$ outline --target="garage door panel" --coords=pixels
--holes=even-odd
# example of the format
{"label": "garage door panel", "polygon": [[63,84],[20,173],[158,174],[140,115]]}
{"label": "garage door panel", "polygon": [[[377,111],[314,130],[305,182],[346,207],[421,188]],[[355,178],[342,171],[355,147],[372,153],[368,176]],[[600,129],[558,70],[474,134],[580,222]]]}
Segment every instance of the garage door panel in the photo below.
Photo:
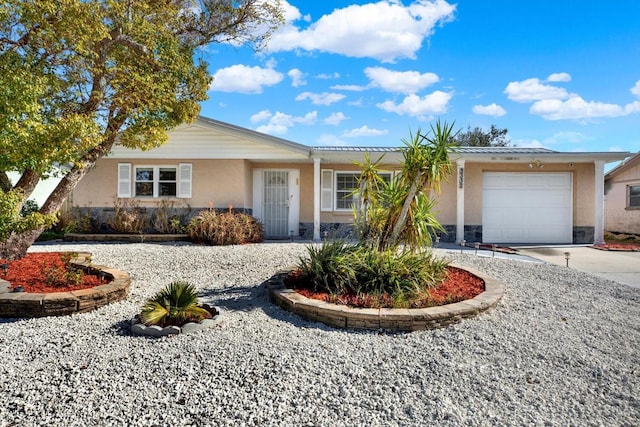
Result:
{"label": "garage door panel", "polygon": [[570,173],[512,173],[484,172],[483,177],[483,241],[490,243],[572,243],[572,198],[571,177]]}

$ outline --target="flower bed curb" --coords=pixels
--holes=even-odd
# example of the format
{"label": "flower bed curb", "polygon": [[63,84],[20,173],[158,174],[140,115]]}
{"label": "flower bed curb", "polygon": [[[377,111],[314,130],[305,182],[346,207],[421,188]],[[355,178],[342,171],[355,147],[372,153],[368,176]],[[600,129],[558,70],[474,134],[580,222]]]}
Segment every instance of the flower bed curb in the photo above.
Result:
{"label": "flower bed curb", "polygon": [[0,280],[0,317],[11,318],[57,316],[88,312],[108,304],[125,299],[128,295],[130,287],[131,279],[127,273],[104,266],[96,265],[90,263],[91,253],[79,253],[70,263],[90,274],[102,273],[105,277],[110,279],[109,283],[86,289],[64,292],[40,293],[10,292],[8,282]]}
{"label": "flower bed curb", "polygon": [[266,282],[271,300],[283,309],[295,313],[308,320],[321,322],[330,326],[340,328],[374,330],[384,329],[406,331],[426,330],[440,328],[459,322],[463,319],[473,317],[496,306],[504,294],[504,286],[498,281],[470,268],[451,265],[467,271],[481,278],[485,283],[485,291],[471,299],[451,304],[420,309],[358,308],[334,304],[308,298],[285,286],[284,279],[291,269],[279,271]]}
{"label": "flower bed curb", "polygon": [[161,337],[171,335],[192,333],[211,328],[219,324],[222,320],[222,316],[223,312],[220,307],[214,306],[218,314],[210,319],[205,319],[197,323],[193,322],[189,322],[181,327],[175,326],[168,326],[164,328],[155,325],[153,326],[147,326],[140,322],[138,317],[134,317],[131,321],[131,332],[135,335],[142,335],[154,337]]}

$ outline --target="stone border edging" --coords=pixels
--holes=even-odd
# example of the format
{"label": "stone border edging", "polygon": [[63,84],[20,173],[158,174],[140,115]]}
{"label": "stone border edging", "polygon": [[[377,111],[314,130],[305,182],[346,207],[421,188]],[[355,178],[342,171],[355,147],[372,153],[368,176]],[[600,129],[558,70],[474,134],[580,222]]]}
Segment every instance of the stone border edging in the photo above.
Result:
{"label": "stone border edging", "polygon": [[[101,272],[111,280],[109,283],[86,289],[64,292],[40,293],[9,292],[8,282],[0,280],[0,317],[10,318],[56,316],[88,312],[108,304],[125,299],[129,293],[131,278],[127,273],[104,266],[91,264],[91,253],[81,252],[70,263],[90,274]],[[1,282],[6,283],[3,287]]]}
{"label": "stone border edging", "polygon": [[133,318],[131,321],[131,332],[135,335],[141,336],[160,337],[178,334],[188,334],[211,328],[219,324],[222,320],[223,311],[217,306],[212,306],[217,310],[218,314],[209,319],[204,319],[198,323],[192,322],[187,323],[181,327],[177,326],[168,326],[163,328],[157,325],[147,326],[140,322],[138,317]]}
{"label": "stone border edging", "polygon": [[504,286],[498,281],[470,268],[451,264],[451,266],[465,270],[481,278],[485,283],[485,291],[471,299],[447,305],[419,309],[357,308],[329,303],[313,299],[307,298],[291,289],[284,287],[284,277],[292,270],[283,270],[278,272],[266,282],[272,301],[285,310],[295,313],[308,320],[321,322],[330,326],[339,328],[372,330],[385,329],[408,331],[426,330],[440,328],[459,322],[463,319],[475,316],[496,306],[504,294]]}
{"label": "stone border edging", "polygon": [[93,233],[89,234],[75,233],[67,233],[63,236],[63,240],[67,242],[83,242],[87,241],[92,242],[112,242],[114,241],[132,243],[149,243],[166,242],[189,241],[189,237],[188,234],[118,234],[114,233],[110,234],[101,234]]}

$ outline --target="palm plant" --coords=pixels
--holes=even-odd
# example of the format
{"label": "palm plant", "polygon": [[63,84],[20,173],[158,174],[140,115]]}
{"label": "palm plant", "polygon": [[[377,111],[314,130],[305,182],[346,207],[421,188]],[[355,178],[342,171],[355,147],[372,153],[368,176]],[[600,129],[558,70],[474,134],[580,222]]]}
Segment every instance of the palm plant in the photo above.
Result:
{"label": "palm plant", "polygon": [[443,231],[442,227],[432,214],[436,201],[428,195],[432,192],[439,194],[442,182],[452,174],[452,164],[448,153],[453,147],[453,125],[437,121],[435,126],[432,125],[430,134],[423,134],[419,128],[416,134],[410,133],[410,140],[402,140],[406,147],[403,151],[404,161],[401,171],[389,184],[380,179],[379,161],[374,163],[367,157],[361,166],[363,170],[359,180],[360,203],[355,210],[355,224],[362,242],[371,247],[382,251],[404,245],[415,251],[430,245],[432,231]]}
{"label": "palm plant", "polygon": [[140,316],[141,321],[147,326],[154,325],[164,326],[171,325],[181,326],[190,321],[199,321],[211,317],[210,312],[204,308],[198,306],[198,296],[194,286],[186,282],[180,281],[174,281],[146,302],[142,309]]}

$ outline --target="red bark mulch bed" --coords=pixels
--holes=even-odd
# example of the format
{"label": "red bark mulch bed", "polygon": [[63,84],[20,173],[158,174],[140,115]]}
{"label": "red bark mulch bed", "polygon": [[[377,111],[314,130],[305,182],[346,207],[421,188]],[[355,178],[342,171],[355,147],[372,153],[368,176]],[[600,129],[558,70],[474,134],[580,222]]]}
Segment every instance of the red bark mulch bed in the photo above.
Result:
{"label": "red bark mulch bed", "polygon": [[[441,284],[430,290],[427,295],[419,300],[408,301],[408,308],[423,308],[443,305],[462,301],[473,298],[485,290],[484,281],[480,278],[464,270],[449,266],[447,270],[447,277]],[[324,292],[315,292],[307,288],[308,284],[301,280],[299,270],[293,270],[285,280],[286,286],[293,289],[298,293],[306,297],[331,303],[340,304],[361,308],[393,308],[392,299],[389,294],[377,295],[360,295],[350,294],[334,295]]]}
{"label": "red bark mulch bed", "polygon": [[97,276],[85,273],[76,269],[68,269],[64,259],[71,255],[54,251],[45,253],[29,253],[24,257],[14,261],[0,260],[0,264],[8,266],[6,274],[0,268],[0,278],[9,282],[11,289],[21,287],[24,292],[35,293],[65,292],[90,288],[109,282]]}
{"label": "red bark mulch bed", "polygon": [[612,251],[640,251],[640,243],[636,243],[614,242],[606,242],[607,243],[592,246],[596,249]]}

